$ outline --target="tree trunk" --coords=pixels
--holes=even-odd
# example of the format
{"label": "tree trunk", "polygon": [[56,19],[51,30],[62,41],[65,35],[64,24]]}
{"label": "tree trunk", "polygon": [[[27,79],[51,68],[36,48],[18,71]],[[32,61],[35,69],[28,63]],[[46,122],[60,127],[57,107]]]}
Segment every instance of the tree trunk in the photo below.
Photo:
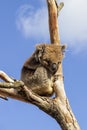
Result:
{"label": "tree trunk", "polygon": [[[56,83],[57,88],[56,93],[57,91],[57,95],[56,99],[57,99],[55,103],[52,116],[53,116],[60,125],[62,129],[63,130],[80,130],[80,128],[70,107],[69,102],[66,96],[64,88],[63,76],[62,67],[62,63],[61,63],[57,73],[58,75],[58,81]],[[56,1],[57,0],[47,0],[48,9],[49,19],[49,25],[50,39],[52,44],[59,44],[61,47],[60,38],[58,24],[58,16],[59,14],[58,9],[60,5],[61,7],[61,2],[59,6]]]}

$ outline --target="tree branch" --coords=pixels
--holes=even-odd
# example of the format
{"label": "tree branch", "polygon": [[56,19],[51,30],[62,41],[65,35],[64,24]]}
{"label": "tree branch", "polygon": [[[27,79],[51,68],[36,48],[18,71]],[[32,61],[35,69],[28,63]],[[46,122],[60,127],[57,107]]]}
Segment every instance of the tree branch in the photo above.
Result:
{"label": "tree branch", "polygon": [[[40,96],[39,96],[34,93],[28,88],[24,85],[22,81],[18,81],[17,79],[17,81],[6,83],[4,82],[0,83],[0,94],[2,94],[4,96],[19,100],[24,102],[31,103],[35,105],[48,114],[56,120],[60,125],[63,130],[80,130],[78,124],[77,126],[77,122],[71,110],[69,105],[68,100],[66,97],[66,95],[62,95],[62,92],[65,91],[61,89],[61,93],[59,88],[63,88],[62,87],[62,84],[58,83],[58,81],[55,81],[55,89],[54,89],[57,96],[58,97],[56,97],[52,99],[53,98],[48,98]],[[8,75],[3,72],[4,74],[3,79],[6,79],[6,81],[11,81],[10,77]],[[59,87],[58,86],[59,84]]]}

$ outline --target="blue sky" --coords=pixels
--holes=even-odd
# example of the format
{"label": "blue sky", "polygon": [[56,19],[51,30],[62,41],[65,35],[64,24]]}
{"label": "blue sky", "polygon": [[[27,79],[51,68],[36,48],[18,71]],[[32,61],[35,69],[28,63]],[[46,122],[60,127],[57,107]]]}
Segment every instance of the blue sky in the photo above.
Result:
{"label": "blue sky", "polygon": [[[37,0],[37,2],[34,0],[31,1],[27,0],[20,0],[22,1],[17,0],[13,1],[11,0],[7,1],[5,0],[1,0],[0,3],[0,70],[1,70],[5,71],[8,75],[13,77],[17,79],[20,79],[20,72],[22,65],[26,59],[27,58],[31,55],[35,48],[35,44],[40,43],[46,42],[49,43],[48,23],[47,18],[47,12],[46,1],[44,0]],[[63,9],[60,13],[59,20],[59,24],[61,40],[61,43],[66,43],[68,47],[66,51],[65,59],[64,59],[63,63],[64,81],[66,93],[70,102],[73,111],[80,125],[82,130],[87,130],[87,125],[86,127],[87,119],[87,101],[86,103],[87,95],[87,68],[87,31],[87,1],[85,0],[63,0],[65,4],[64,8]],[[18,101],[11,99],[7,102],[0,99],[0,130],[20,130],[29,129],[36,130],[40,129],[42,130],[46,129],[50,130],[54,129],[56,130],[60,130],[60,128],[56,122],[56,121],[33,105],[28,104]],[[61,2],[60,0],[58,1]]]}

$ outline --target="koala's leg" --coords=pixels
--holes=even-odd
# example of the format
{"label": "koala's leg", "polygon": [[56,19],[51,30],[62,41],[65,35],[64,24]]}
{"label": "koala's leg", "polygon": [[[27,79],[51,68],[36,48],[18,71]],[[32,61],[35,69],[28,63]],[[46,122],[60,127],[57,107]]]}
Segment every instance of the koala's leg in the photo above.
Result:
{"label": "koala's leg", "polygon": [[33,72],[31,76],[30,71],[28,72],[27,70],[27,72],[23,77],[22,75],[22,80],[25,84],[25,85],[31,89],[31,90],[39,95],[43,96],[47,96],[52,95],[53,91],[52,85],[51,76],[48,72],[44,67],[39,67],[35,70],[34,74]]}
{"label": "koala's leg", "polygon": [[53,82],[51,80],[51,75],[47,70],[46,68],[42,67],[38,67],[34,74],[33,79],[35,84],[33,85],[37,84],[36,85],[35,87],[32,87],[32,90],[39,95],[44,96],[51,96],[53,93]]}

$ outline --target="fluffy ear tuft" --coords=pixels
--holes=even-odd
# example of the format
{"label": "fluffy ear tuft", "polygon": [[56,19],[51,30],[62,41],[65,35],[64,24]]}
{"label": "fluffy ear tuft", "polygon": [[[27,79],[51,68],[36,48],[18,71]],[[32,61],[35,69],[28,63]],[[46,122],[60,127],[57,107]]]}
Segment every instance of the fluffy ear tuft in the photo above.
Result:
{"label": "fluffy ear tuft", "polygon": [[43,51],[45,47],[45,44],[37,44],[36,46],[36,50],[39,51]]}
{"label": "fluffy ear tuft", "polygon": [[62,45],[61,48],[62,51],[64,52],[67,47],[66,45]]}
{"label": "fluffy ear tuft", "polygon": [[65,50],[67,47],[67,45],[62,45],[61,47],[63,58],[65,57]]}
{"label": "fluffy ear tuft", "polygon": [[42,57],[45,47],[45,44],[38,44],[37,46],[36,44],[36,49],[35,58],[38,63]]}

